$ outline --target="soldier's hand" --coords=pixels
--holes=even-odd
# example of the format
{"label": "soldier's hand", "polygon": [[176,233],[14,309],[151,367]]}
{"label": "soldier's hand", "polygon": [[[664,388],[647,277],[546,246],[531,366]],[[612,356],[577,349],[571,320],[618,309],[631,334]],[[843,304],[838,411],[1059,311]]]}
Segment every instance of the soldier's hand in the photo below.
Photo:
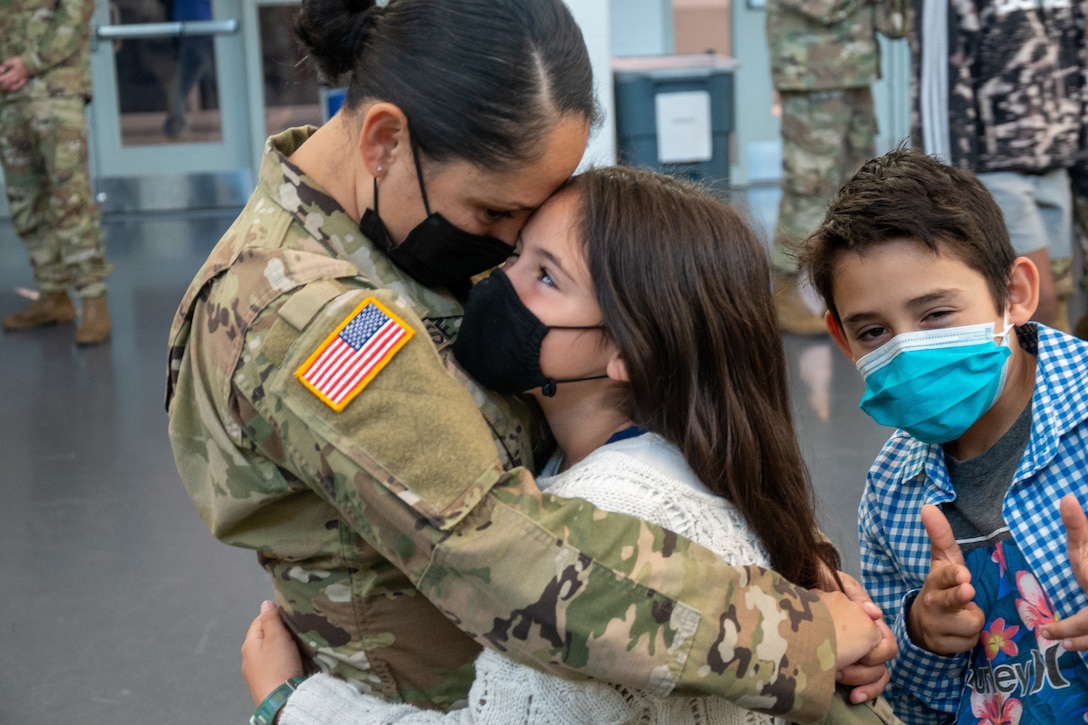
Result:
{"label": "soldier's hand", "polygon": [[17,91],[27,84],[30,78],[30,75],[23,61],[19,56],[15,56],[4,61],[0,66],[0,90],[7,92]]}
{"label": "soldier's hand", "polygon": [[938,507],[926,504],[921,511],[922,522],[931,540],[931,568],[921,591],[911,606],[907,616],[907,629],[912,642],[933,653],[947,655],[968,651],[976,645],[985,621],[984,613],[972,600],[976,592],[971,583],[971,576],[950,526]]}
{"label": "soldier's hand", "polygon": [[303,670],[300,653],[281,617],[275,604],[270,601],[263,601],[259,615],[251,623],[241,649],[242,661],[242,673],[256,707],[275,689],[291,678],[303,674]]}

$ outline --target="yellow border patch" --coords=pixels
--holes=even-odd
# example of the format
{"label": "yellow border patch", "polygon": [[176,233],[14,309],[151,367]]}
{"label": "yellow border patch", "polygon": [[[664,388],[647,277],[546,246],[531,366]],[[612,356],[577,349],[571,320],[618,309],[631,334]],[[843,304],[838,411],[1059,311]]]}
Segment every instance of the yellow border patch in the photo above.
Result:
{"label": "yellow border patch", "polygon": [[[415,330],[373,297],[368,297],[361,302],[336,328],[295,372],[295,377],[308,389],[330,408],[339,412],[373,380],[395,355],[414,335]],[[358,348],[341,338],[341,334],[350,324],[372,325],[373,321],[362,317],[369,305],[375,307],[378,313],[368,313],[368,318],[375,314],[388,320],[361,341]]]}

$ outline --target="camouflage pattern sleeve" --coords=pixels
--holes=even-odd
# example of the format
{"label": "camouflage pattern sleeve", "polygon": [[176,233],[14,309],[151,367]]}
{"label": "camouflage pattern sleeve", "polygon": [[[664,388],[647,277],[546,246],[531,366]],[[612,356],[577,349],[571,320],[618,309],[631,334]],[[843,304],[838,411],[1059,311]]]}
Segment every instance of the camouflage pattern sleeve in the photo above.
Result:
{"label": "camouflage pattern sleeve", "polygon": [[[231,380],[230,407],[239,440],[308,486],[337,509],[353,529],[399,569],[462,630],[479,642],[519,661],[569,677],[593,677],[660,694],[715,694],[749,708],[809,723],[830,707],[835,677],[835,639],[829,611],[814,595],[759,567],[730,567],[700,546],[640,520],[542,494],[524,468],[503,473],[485,423],[469,392],[446,372],[418,317],[389,290],[361,290],[344,281],[344,290],[311,314],[277,314],[273,305],[249,329]],[[414,327],[415,334],[339,412],[302,384],[296,374],[367,298],[373,298]]]}
{"label": "camouflage pattern sleeve", "polygon": [[39,9],[27,25],[28,33],[26,50],[20,55],[31,76],[38,76],[49,69],[65,62],[81,52],[87,53],[89,25],[94,9],[93,0],[58,0],[52,13],[44,8]]}

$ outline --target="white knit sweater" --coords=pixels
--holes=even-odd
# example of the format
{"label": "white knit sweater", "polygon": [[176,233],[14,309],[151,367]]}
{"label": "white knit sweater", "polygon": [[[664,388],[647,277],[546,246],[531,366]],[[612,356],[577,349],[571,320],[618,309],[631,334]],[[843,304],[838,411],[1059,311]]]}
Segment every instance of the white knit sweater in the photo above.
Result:
{"label": "white knit sweater", "polygon": [[[393,705],[370,695],[362,695],[351,685],[323,674],[311,677],[291,696],[280,716],[278,725],[375,725],[382,722],[415,725],[444,723],[560,725],[627,723],[680,725],[702,723],[741,725],[775,722],[771,717],[744,710],[721,698],[658,698],[597,682],[573,682],[516,663],[502,655],[486,649],[477,659],[475,679],[465,708],[445,713],[421,710],[407,705]],[[630,514],[671,530],[709,548],[731,563],[769,566],[769,559],[758,538],[731,504],[708,491],[689,468],[678,450],[656,435],[646,434],[603,446],[566,472],[537,480],[541,488],[560,496],[586,499],[601,509]],[[554,460],[543,473],[556,470],[559,462]]]}

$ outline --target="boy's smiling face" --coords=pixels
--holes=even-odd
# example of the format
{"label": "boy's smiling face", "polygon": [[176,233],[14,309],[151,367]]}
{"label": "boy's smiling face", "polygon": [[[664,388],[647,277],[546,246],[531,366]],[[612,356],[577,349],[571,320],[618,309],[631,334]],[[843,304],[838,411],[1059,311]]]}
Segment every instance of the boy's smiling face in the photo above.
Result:
{"label": "boy's smiling face", "polygon": [[[909,332],[991,323],[998,335],[1007,323],[1018,326],[1028,322],[1038,302],[1038,273],[1033,263],[1023,256],[1013,261],[1008,278],[1006,310],[999,310],[985,277],[938,244],[938,252],[915,240],[905,238],[872,245],[862,254],[846,252],[834,262],[832,295],[842,323],[841,328],[829,312],[826,317],[828,328],[841,350],[855,363],[897,335]],[[1020,348],[1015,335],[1009,337],[1012,354],[1006,384],[997,401],[958,439],[945,444],[945,451],[963,461],[987,451],[1009,428],[1031,399],[1034,383],[1035,359]]]}
{"label": "boy's smiling face", "polygon": [[[861,254],[846,252],[834,264],[833,298],[842,323],[841,330],[829,316],[829,328],[840,348],[854,362],[901,333],[993,322],[997,331],[1003,328],[1003,310],[998,310],[985,277],[947,251],[934,252],[922,243],[908,238],[874,245]],[[1014,316],[1017,306],[1011,298],[1009,323],[1022,324],[1030,317]]]}

